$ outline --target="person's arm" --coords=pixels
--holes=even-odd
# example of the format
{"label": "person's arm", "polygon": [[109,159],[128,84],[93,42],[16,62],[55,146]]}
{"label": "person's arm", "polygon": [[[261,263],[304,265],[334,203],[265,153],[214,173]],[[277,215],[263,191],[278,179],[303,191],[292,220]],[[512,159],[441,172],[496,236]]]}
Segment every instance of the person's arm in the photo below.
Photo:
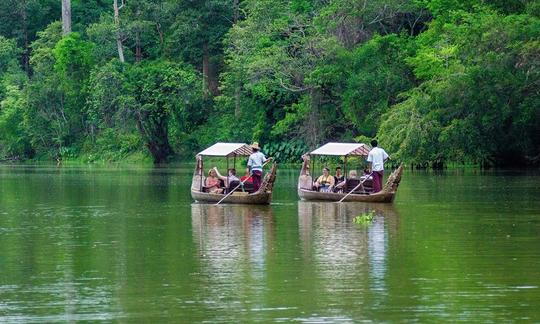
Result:
{"label": "person's arm", "polygon": [[335,185],[335,178],[334,176],[330,176],[330,182],[329,180],[330,184],[330,188],[333,188]]}
{"label": "person's arm", "polygon": [[216,167],[212,168],[214,169],[216,173],[218,178],[224,181],[227,181],[227,177],[221,175]]}
{"label": "person's arm", "polygon": [[251,170],[253,163],[253,162],[251,155],[248,159],[247,166],[247,173],[250,174],[251,174]]}
{"label": "person's arm", "polygon": [[314,183],[315,186],[318,187],[320,186],[320,180],[322,180],[321,178],[323,177],[321,176],[319,177],[318,177],[316,181]]}

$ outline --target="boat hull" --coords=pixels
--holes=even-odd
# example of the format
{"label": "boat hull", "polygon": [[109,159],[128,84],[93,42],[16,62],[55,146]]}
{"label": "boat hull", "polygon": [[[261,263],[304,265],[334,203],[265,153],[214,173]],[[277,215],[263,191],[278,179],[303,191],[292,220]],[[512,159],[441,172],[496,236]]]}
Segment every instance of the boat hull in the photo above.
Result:
{"label": "boat hull", "polygon": [[[272,197],[272,192],[265,192],[261,193],[259,192],[251,194],[243,195],[236,195],[234,194],[230,195],[221,202],[221,204],[227,203],[228,204],[252,204],[259,205],[270,204]],[[206,203],[217,203],[226,196],[223,194],[216,194],[199,192],[192,190],[191,193],[192,198],[197,202]]]}
{"label": "boat hull", "polygon": [[[389,203],[393,202],[396,193],[390,193],[381,191],[381,192],[373,194],[365,195],[367,194],[351,194],[346,197],[343,201],[348,202],[362,202],[385,203]],[[304,189],[298,189],[298,195],[301,200],[310,201],[339,201],[347,195],[344,193],[327,193],[312,191]]]}

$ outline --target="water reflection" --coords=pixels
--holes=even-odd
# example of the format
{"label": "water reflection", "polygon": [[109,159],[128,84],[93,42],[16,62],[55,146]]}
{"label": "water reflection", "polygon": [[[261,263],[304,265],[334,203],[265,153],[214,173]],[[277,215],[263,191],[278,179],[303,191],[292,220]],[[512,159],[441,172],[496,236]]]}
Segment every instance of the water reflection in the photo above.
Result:
{"label": "water reflection", "polygon": [[200,254],[214,260],[225,261],[231,259],[231,252],[238,256],[246,254],[246,258],[259,267],[264,264],[264,259],[265,245],[268,241],[273,226],[272,209],[268,206],[242,206],[236,205],[217,206],[206,204],[200,204],[194,203],[192,206],[192,223],[195,242],[198,246]]}
{"label": "water reflection", "polygon": [[[395,209],[390,205],[349,203],[309,202],[300,201],[298,205],[299,226],[303,252],[305,258],[314,260],[319,276],[329,278],[326,289],[345,292],[350,291],[354,287],[362,292],[369,291],[385,291],[385,277],[387,270],[388,248],[390,233],[397,233],[398,219]],[[373,223],[365,225],[355,224],[353,220],[355,216],[371,212],[375,213]],[[357,275],[364,272],[366,275]]]}
{"label": "water reflection", "polygon": [[256,290],[261,284],[265,276],[266,258],[267,251],[271,250],[274,239],[274,224],[271,206],[252,206],[230,205],[219,206],[193,203],[192,208],[192,221],[193,239],[199,255],[201,276],[205,282],[205,286],[216,291],[209,292],[206,297],[228,296],[229,298],[241,297],[242,293],[235,288],[239,284],[247,284]]}

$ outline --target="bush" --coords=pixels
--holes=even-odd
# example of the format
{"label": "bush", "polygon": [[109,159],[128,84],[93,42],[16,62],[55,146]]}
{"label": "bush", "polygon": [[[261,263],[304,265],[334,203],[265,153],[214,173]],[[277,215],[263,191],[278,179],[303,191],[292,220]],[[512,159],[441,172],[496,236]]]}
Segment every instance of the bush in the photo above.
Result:
{"label": "bush", "polygon": [[304,153],[308,152],[308,148],[305,143],[299,140],[292,140],[294,141],[280,142],[276,142],[267,144],[263,146],[262,151],[269,156],[272,156],[278,162],[301,162],[301,157]]}

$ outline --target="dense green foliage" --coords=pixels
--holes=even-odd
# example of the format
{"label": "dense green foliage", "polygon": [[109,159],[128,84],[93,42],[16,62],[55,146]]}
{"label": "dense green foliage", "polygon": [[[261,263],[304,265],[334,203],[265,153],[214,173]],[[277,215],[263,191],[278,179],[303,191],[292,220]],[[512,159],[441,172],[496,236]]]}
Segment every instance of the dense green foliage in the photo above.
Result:
{"label": "dense green foliage", "polygon": [[425,0],[360,1],[346,0],[228,0],[180,1],[120,0],[119,19],[115,21],[112,1],[72,1],[72,34],[62,35],[60,20],[60,0],[34,1],[3,1],[0,5],[0,159],[52,158],[59,159],[83,157],[86,161],[127,159],[130,155],[148,155],[157,163],[176,158],[189,158],[193,153],[218,141],[260,141],[265,151],[281,161],[296,161],[302,153],[326,141],[365,141],[375,137],[394,159],[418,166],[441,166],[449,162],[491,165],[540,163],[540,6],[537,1]]}

